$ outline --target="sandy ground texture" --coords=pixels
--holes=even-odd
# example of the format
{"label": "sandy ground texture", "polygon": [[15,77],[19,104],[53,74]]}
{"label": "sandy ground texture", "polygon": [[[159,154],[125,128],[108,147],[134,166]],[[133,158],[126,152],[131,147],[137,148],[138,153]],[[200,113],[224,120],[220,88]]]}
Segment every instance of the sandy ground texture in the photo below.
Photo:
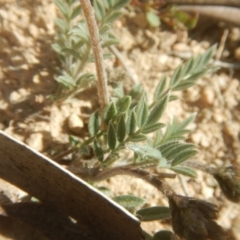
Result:
{"label": "sandy ground texture", "polygon": [[[213,44],[218,43],[224,49],[218,49],[219,56],[214,57],[215,64],[223,67],[217,73],[200,79],[198,85],[181,93],[180,100],[171,103],[164,117],[167,120],[171,120],[175,114],[181,121],[192,113],[197,112],[196,122],[191,125],[192,132],[187,139],[199,146],[200,152],[196,159],[212,166],[240,162],[240,84],[240,28],[229,26],[223,23],[215,23],[198,25],[196,29],[189,32],[182,30],[173,31],[169,28],[162,26],[160,30],[152,30],[145,28],[140,16],[130,15],[115,23],[114,31],[119,38],[121,43],[118,48],[131,72],[132,79],[128,76],[120,62],[115,57],[107,63],[108,74],[111,83],[117,82],[120,77],[127,88],[135,83],[142,83],[148,93],[152,95],[159,80],[164,74],[170,75],[176,67],[190,57],[203,52]],[[75,100],[54,108],[47,96],[53,93],[57,86],[54,78],[57,73],[56,68],[60,66],[58,59],[51,47],[55,35],[54,19],[58,14],[54,4],[49,0],[36,1],[26,0],[12,0],[6,1],[0,0],[0,129],[20,140],[37,150],[49,156],[52,151],[61,148],[65,148],[68,143],[68,134],[75,134],[81,137],[86,135],[88,116],[96,106],[97,100],[95,87],[89,89]],[[238,227],[240,222],[239,205],[227,201],[222,195],[215,180],[199,171],[199,177],[195,179],[180,177],[170,182],[178,193],[203,199],[217,204],[220,208],[220,216],[218,222],[233,234],[233,239],[240,239],[240,231]],[[148,205],[152,206],[158,204],[166,206],[167,202],[162,195],[153,188],[140,180],[129,177],[117,176],[98,185],[110,187],[114,195],[132,193],[145,198]],[[14,202],[20,202],[24,193],[1,181],[0,186],[3,198],[6,196]],[[169,221],[161,222],[142,223],[143,228],[152,233],[163,228],[170,229]],[[40,237],[35,239],[45,239]]]}

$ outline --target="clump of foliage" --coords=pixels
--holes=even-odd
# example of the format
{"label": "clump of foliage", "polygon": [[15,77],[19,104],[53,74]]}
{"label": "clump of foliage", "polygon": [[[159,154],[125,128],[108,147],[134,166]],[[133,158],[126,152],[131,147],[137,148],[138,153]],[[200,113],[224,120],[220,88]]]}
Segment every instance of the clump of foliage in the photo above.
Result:
{"label": "clump of foliage", "polygon": [[186,12],[179,10],[176,6],[168,5],[168,1],[150,0],[131,0],[131,4],[135,9],[136,10],[143,13],[148,23],[151,27],[156,28],[160,26],[162,22],[166,23],[169,26],[175,29],[181,28],[182,29],[191,29],[195,27],[197,23],[198,19],[198,15],[196,14],[192,15]]}
{"label": "clump of foliage", "polygon": [[[78,2],[74,0],[56,0],[54,1],[61,13],[62,18],[55,19],[55,22],[58,28],[58,32],[55,38],[55,42],[52,46],[59,55],[62,66],[60,74],[55,80],[60,84],[58,91],[55,95],[57,98],[64,99],[73,97],[84,89],[92,84],[96,80],[95,75],[90,72],[86,72],[85,68],[86,64],[94,61],[94,57],[91,48],[92,48],[87,26],[82,13],[82,9]],[[98,1],[94,1],[94,7],[99,24],[99,31],[101,35],[101,45],[104,49],[119,42],[111,30],[111,23],[118,19],[122,14],[121,8],[129,1],[121,1],[111,2],[105,1],[103,6],[102,1]],[[108,50],[104,54],[104,58],[109,58],[111,56]]]}
{"label": "clump of foliage", "polygon": [[[209,65],[209,63],[215,50],[215,45],[203,54],[190,59],[175,70],[171,77],[164,76],[159,82],[151,102],[147,93],[140,84],[135,86],[126,94],[122,86],[116,88],[110,101],[106,102],[104,106],[90,115],[88,128],[90,137],[86,140],[75,137],[70,137],[72,145],[66,152],[60,153],[61,157],[70,153],[79,152],[89,153],[91,160],[89,165],[83,165],[79,169],[78,175],[90,182],[100,181],[115,175],[124,174],[141,178],[155,187],[168,198],[169,206],[156,206],[148,208],[143,208],[145,200],[136,196],[130,195],[117,196],[113,199],[136,215],[142,221],[148,221],[172,218],[173,232],[164,230],[157,232],[153,237],[144,232],[146,239],[184,239],[188,240],[197,239],[227,239],[224,230],[215,222],[218,210],[214,204],[179,195],[172,190],[164,179],[180,174],[186,175],[193,178],[198,177],[195,168],[206,172],[215,177],[227,198],[235,202],[239,202],[239,167],[232,167],[216,169],[193,162],[186,162],[197,154],[198,150],[194,144],[186,142],[186,135],[191,131],[186,127],[195,119],[195,113],[180,123],[175,116],[172,122],[162,122],[162,116],[167,109],[169,101],[175,101],[179,98],[174,94],[195,85],[200,77],[217,69]],[[96,78],[94,74],[84,72],[86,64],[94,60],[93,52],[99,49],[93,49],[91,43],[92,39],[91,32],[88,28],[83,15],[89,20],[89,17],[79,4],[72,0],[54,0],[62,13],[63,19],[57,19],[56,23],[59,29],[54,49],[58,52],[63,65],[63,70],[60,76],[56,79],[61,85],[61,96],[74,96],[76,92],[82,91]],[[93,0],[93,6],[97,21],[100,35],[102,49],[118,42],[111,31],[110,25],[123,14],[121,9],[129,2],[120,0]],[[153,166],[173,171],[173,173],[167,173],[153,174],[148,168]],[[134,153],[129,158],[125,159],[125,151]],[[101,96],[101,83],[97,81],[98,92]]]}

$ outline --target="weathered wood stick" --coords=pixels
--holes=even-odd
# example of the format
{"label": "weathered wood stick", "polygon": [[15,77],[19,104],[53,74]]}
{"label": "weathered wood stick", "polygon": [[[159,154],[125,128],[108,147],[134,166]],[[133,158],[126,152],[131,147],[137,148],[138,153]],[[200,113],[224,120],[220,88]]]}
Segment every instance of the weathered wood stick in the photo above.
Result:
{"label": "weathered wood stick", "polygon": [[216,5],[226,6],[230,6],[239,7],[240,9],[240,1],[238,0],[166,0],[166,3],[169,4],[186,5],[213,5],[218,6]]}
{"label": "weathered wood stick", "polygon": [[179,5],[178,8],[180,10],[193,12],[197,12],[201,15],[227,22],[233,24],[237,26],[240,26],[240,8],[234,7],[223,6],[207,5]]}
{"label": "weathered wood stick", "polygon": [[45,203],[55,206],[67,215],[75,219],[89,229],[96,236],[98,240],[122,240],[124,239],[139,240],[143,239],[139,221],[131,214],[111,200],[107,199],[104,195],[56,163],[39,153],[29,148],[29,147],[5,134],[4,132],[0,131],[0,177],[27,192]]}

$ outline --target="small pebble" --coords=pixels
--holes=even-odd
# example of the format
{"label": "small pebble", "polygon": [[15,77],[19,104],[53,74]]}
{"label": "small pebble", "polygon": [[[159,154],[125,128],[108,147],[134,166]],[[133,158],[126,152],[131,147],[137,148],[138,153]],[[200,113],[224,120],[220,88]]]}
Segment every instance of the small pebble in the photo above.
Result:
{"label": "small pebble", "polygon": [[81,118],[76,114],[71,114],[68,119],[68,126],[71,131],[77,134],[81,133],[83,130],[84,124]]}

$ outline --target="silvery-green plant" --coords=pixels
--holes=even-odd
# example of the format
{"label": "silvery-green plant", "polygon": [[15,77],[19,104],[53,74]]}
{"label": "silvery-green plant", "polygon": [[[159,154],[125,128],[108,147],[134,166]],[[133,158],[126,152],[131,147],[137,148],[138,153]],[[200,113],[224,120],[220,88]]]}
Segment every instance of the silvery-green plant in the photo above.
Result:
{"label": "silvery-green plant", "polygon": [[[60,84],[58,92],[56,95],[57,98],[64,98],[73,97],[93,83],[96,79],[95,75],[90,72],[86,72],[85,69],[86,64],[94,61],[91,42],[87,25],[84,19],[81,6],[78,1],[72,0],[53,0],[60,11],[62,17],[54,20],[58,30],[55,38],[55,42],[52,46],[54,50],[58,53],[62,67],[60,71],[60,75],[55,80]],[[122,13],[121,8],[125,6],[130,0],[101,1],[99,0],[94,0],[93,3],[99,27],[99,31],[101,36],[101,45],[105,50],[103,57],[105,58],[112,57],[108,50],[107,52],[107,47],[118,43],[117,39],[111,31],[111,24],[117,19],[121,17]]]}
{"label": "silvery-green plant", "polygon": [[[218,211],[216,205],[200,200],[178,195],[167,183],[165,179],[175,177],[176,174],[182,174],[191,177],[197,177],[196,168],[210,174],[217,179],[224,193],[230,200],[239,201],[238,167],[227,168],[227,175],[223,169],[211,168],[200,163],[187,161],[198,153],[197,147],[193,144],[185,141],[187,135],[190,131],[187,126],[195,119],[195,113],[180,123],[175,116],[171,122],[163,122],[162,117],[167,109],[169,101],[175,101],[179,98],[174,93],[196,85],[198,79],[204,75],[217,70],[209,64],[216,47],[212,47],[203,54],[190,59],[175,70],[171,77],[165,76],[160,80],[150,103],[148,93],[139,85],[134,86],[127,94],[120,84],[114,91],[114,95],[108,101],[106,86],[102,53],[102,48],[115,44],[117,40],[110,31],[109,25],[121,15],[121,8],[126,5],[129,1],[115,0],[93,1],[95,18],[89,1],[81,0],[81,8],[74,0],[54,0],[65,18],[55,21],[59,27],[59,33],[56,38],[57,42],[54,47],[60,55],[63,66],[62,75],[56,79],[62,85],[67,87],[66,96],[79,91],[92,79],[97,79],[97,85],[100,102],[100,108],[90,115],[88,127],[89,135],[88,140],[70,136],[71,147],[66,151],[59,154],[55,159],[61,158],[70,153],[82,153],[83,158],[87,155],[89,160],[84,162],[76,173],[87,181],[92,182],[100,181],[116,175],[131,175],[142,179],[154,186],[169,200],[169,206],[156,206],[148,208],[143,208],[145,200],[136,196],[130,195],[115,196],[113,199],[133,213],[142,221],[148,221],[172,218],[172,225],[174,233],[170,231],[159,231],[153,237],[144,231],[145,238],[150,240],[165,239],[184,239],[188,240],[197,239],[219,239],[223,240],[227,239],[225,232],[215,221]],[[97,78],[94,74],[84,72],[84,68],[87,63],[94,60],[96,62]],[[167,169],[173,172],[154,174],[148,169],[153,166],[162,169]],[[127,156],[125,152],[133,152]],[[77,18],[81,19],[75,22]]]}

